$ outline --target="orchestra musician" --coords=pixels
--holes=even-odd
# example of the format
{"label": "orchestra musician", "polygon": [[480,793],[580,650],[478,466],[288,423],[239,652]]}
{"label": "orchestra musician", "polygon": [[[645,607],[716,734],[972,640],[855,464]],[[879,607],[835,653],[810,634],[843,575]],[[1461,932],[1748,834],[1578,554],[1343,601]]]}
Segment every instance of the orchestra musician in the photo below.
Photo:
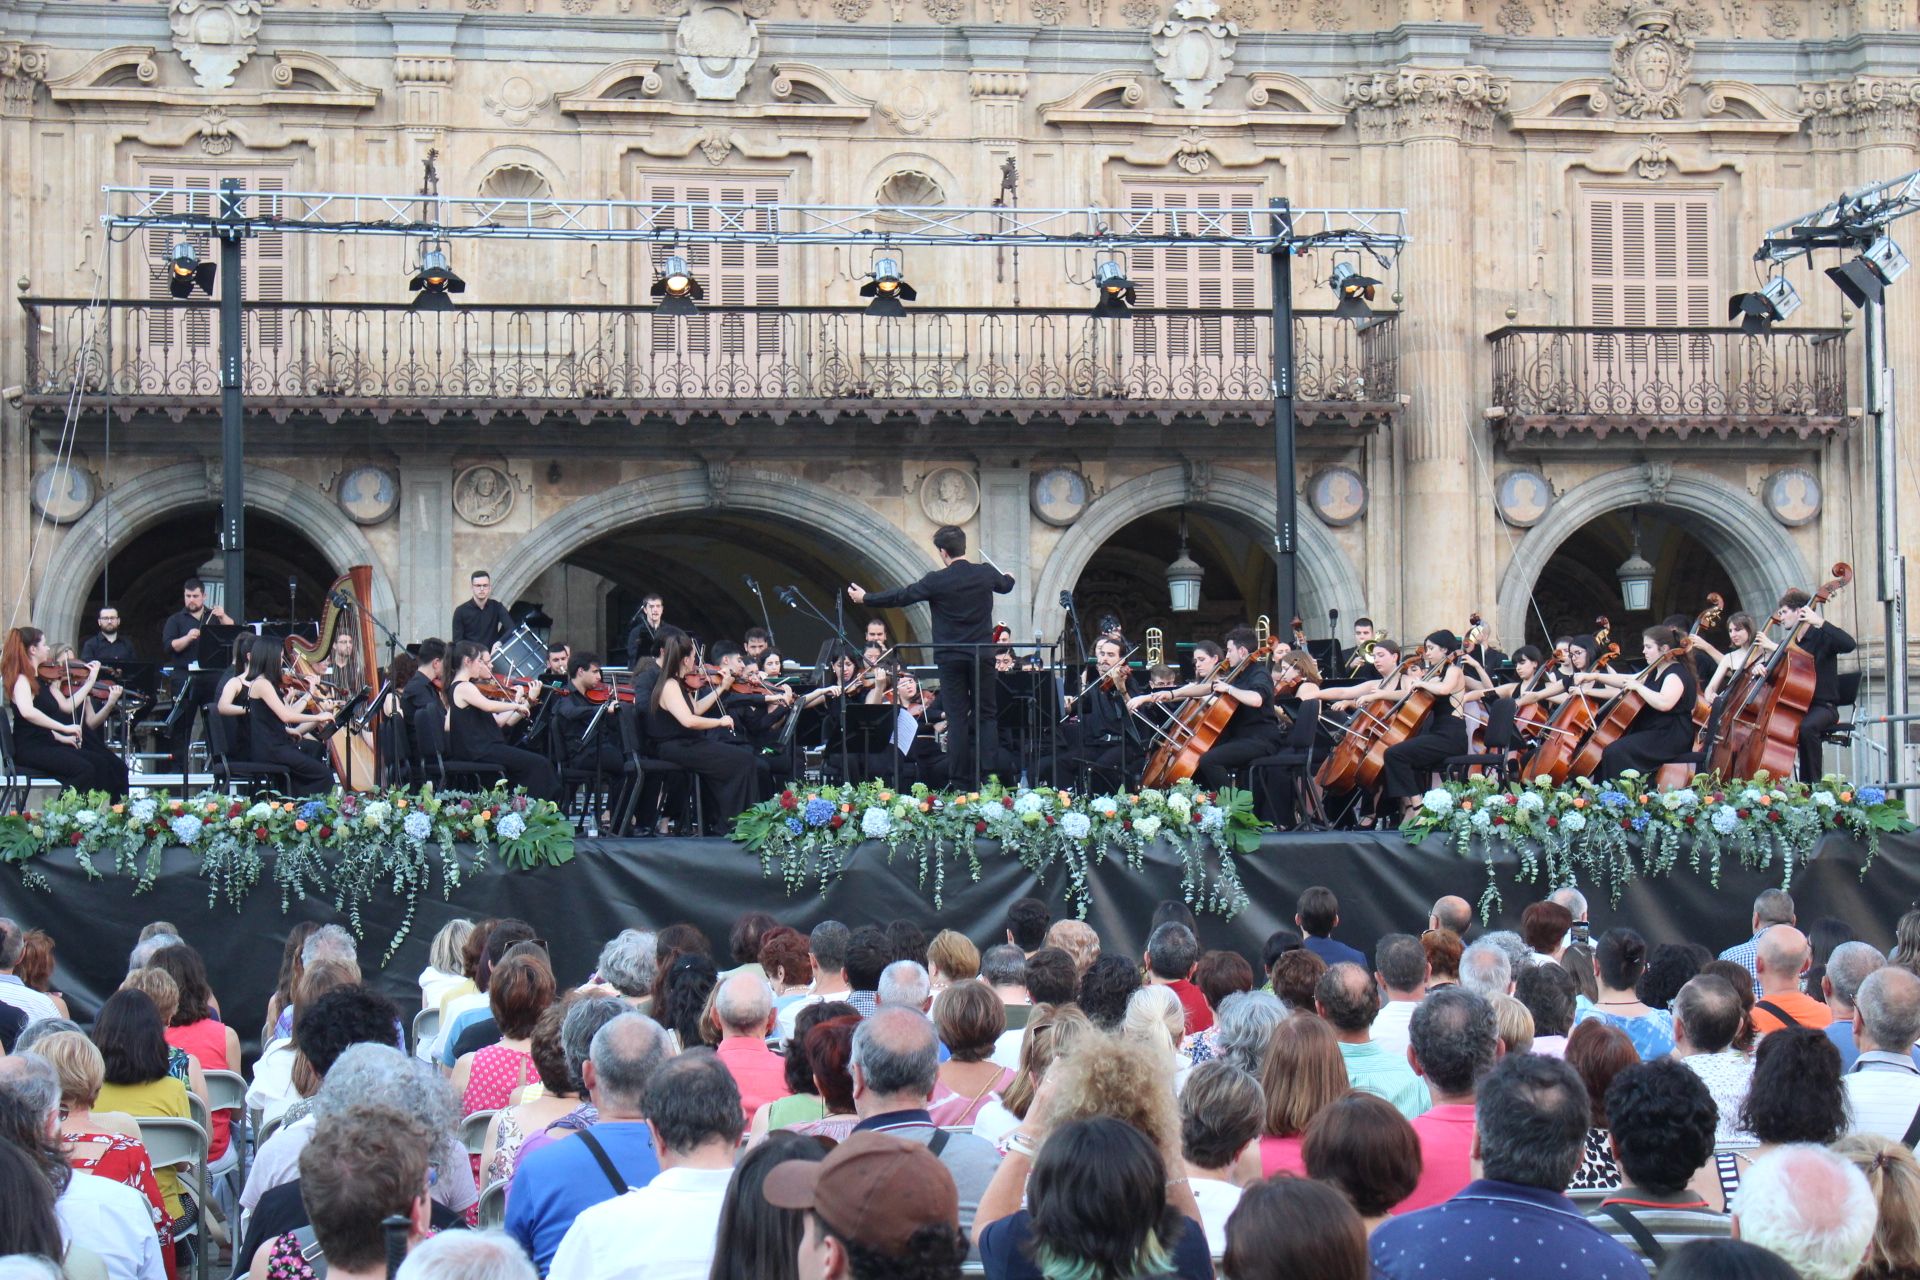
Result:
{"label": "orchestra musician", "polygon": [[417,665],[413,673],[400,687],[400,710],[410,728],[424,714],[438,714],[444,723],[446,709],[443,692],[447,642],[437,637],[428,637],[417,644],[415,656]]}
{"label": "orchestra musician", "polygon": [[555,642],[547,645],[545,668],[537,680],[542,687],[555,690],[564,689],[571,681],[571,651],[569,645]]}
{"label": "orchestra musician", "polygon": [[1374,665],[1374,648],[1378,639],[1374,622],[1368,617],[1360,617],[1353,623],[1354,647],[1347,655],[1345,669],[1349,679],[1359,676]]}
{"label": "orchestra musician", "polygon": [[[742,646],[724,640],[713,647],[712,658],[728,682],[719,702],[724,712],[735,719],[735,737],[759,752],[774,745],[780,735],[780,729],[795,702],[794,691],[783,686],[760,688],[757,669],[749,665]],[[742,683],[755,686],[751,689],[739,688]]]}
{"label": "orchestra musician", "polygon": [[756,626],[747,628],[742,640],[742,651],[749,664],[758,666],[772,645],[772,636],[765,627]]}
{"label": "orchestra musician", "polygon": [[1102,633],[1093,646],[1094,665],[1080,694],[1067,700],[1067,710],[1077,718],[1077,734],[1069,744],[1071,764],[1085,772],[1088,787],[1095,792],[1118,791],[1132,784],[1148,754],[1140,735],[1140,723],[1129,707],[1129,700],[1141,691],[1125,661],[1125,638]]}
{"label": "orchestra musician", "polygon": [[[764,679],[770,681],[778,680],[785,681],[784,657],[776,650],[769,648],[755,660]],[[782,685],[790,690],[790,686]]]}
{"label": "orchestra musician", "polygon": [[1014,672],[1017,666],[1015,657],[1011,648],[1002,646],[994,651],[994,667],[996,674],[1005,674]]}
{"label": "orchestra musician", "polygon": [[1468,667],[1472,683],[1480,686],[1469,690],[1462,698],[1463,704],[1496,698],[1513,698],[1516,703],[1516,710],[1547,701],[1546,681],[1552,669],[1543,670],[1544,657],[1534,645],[1524,645],[1511,655],[1516,678],[1506,683],[1495,683],[1491,673],[1475,659],[1464,656],[1462,660]]}
{"label": "orchestra musician", "polygon": [[1281,829],[1291,829],[1297,822],[1296,797],[1300,782],[1309,777],[1334,743],[1323,710],[1344,691],[1324,689],[1318,663],[1303,649],[1290,651],[1273,665],[1277,709],[1290,717],[1294,728],[1301,716],[1311,717],[1315,723],[1311,754],[1297,760],[1283,750],[1275,763],[1261,766],[1261,781],[1272,821]]}
{"label": "orchestra musician", "polygon": [[1404,740],[1386,748],[1381,779],[1381,800],[1402,800],[1410,808],[1425,788],[1425,775],[1453,756],[1467,753],[1466,724],[1460,714],[1458,702],[1465,691],[1466,676],[1454,660],[1462,645],[1455,633],[1442,629],[1429,634],[1422,645],[1426,674],[1407,683],[1406,692],[1424,691],[1435,696],[1434,708],[1419,730]]}
{"label": "orchestra musician", "polygon": [[111,605],[102,605],[97,614],[97,633],[83,641],[80,651],[80,661],[85,662],[96,661],[109,666],[137,661],[133,644],[120,633],[121,621],[118,609]]}
{"label": "orchestra musician", "polygon": [[600,656],[584,650],[569,657],[566,668],[566,687],[553,701],[552,712],[561,760],[567,768],[595,770],[602,778],[619,778],[627,768],[613,715],[630,714],[632,709],[615,696],[599,697],[595,694],[605,686]]}
{"label": "orchestra musician", "polygon": [[893,643],[889,629],[884,619],[872,618],[866,623],[863,640],[864,646],[870,649],[877,648],[883,651],[893,648]]}
{"label": "orchestra musician", "polygon": [[748,748],[725,740],[720,734],[736,726],[731,715],[706,716],[697,710],[692,684],[697,665],[697,647],[683,634],[672,634],[662,644],[659,674],[646,709],[647,736],[654,754],[695,774],[705,789],[713,822],[723,824],[773,793],[773,784],[768,764]]}
{"label": "orchestra musician", "polygon": [[1721,657],[1704,690],[1704,696],[1714,700],[1730,682],[1757,659],[1765,659],[1778,645],[1762,631],[1751,614],[1742,611],[1731,614],[1726,623],[1731,651]]}
{"label": "orchestra musician", "polygon": [[913,672],[902,670],[898,675],[891,693],[895,705],[912,717],[915,722],[915,731],[900,770],[900,785],[909,786],[917,782],[936,789],[946,787],[949,777],[948,758],[940,746],[939,737],[945,727],[945,712],[938,695],[926,692]]}
{"label": "orchestra musician", "polygon": [[1674,659],[1668,651],[1685,647],[1685,632],[1662,624],[1643,631],[1643,655],[1648,667],[1636,675],[1587,670],[1575,677],[1577,683],[1639,694],[1645,705],[1632,720],[1630,729],[1604,748],[1595,778],[1607,781],[1632,768],[1647,776],[1691,750],[1696,733],[1693,717],[1698,687],[1694,666],[1685,653]]}
{"label": "orchestra musician", "polygon": [[[103,680],[96,681],[96,687],[89,696],[78,704],[83,710],[79,717],[83,732],[83,743],[119,760],[106,741],[105,726],[120,702],[125,691],[120,683]],[[56,664],[61,666],[82,665],[71,646],[64,646],[55,657]],[[106,685],[104,695],[98,698],[91,694],[100,692],[100,685]],[[109,674],[103,670],[102,676]]]}
{"label": "orchestra musician", "polygon": [[204,584],[199,578],[189,578],[183,585],[183,609],[164,620],[162,634],[164,659],[176,664],[175,706],[169,717],[169,751],[182,770],[187,768],[194,721],[202,708],[212,697],[211,682],[199,676],[195,653],[203,628],[208,625],[232,626],[234,621],[220,607],[207,605]]}
{"label": "orchestra musician", "polygon": [[476,682],[493,682],[489,651],[473,640],[456,641],[447,652],[446,663],[455,672],[448,689],[448,730],[453,753],[459,759],[482,761],[500,768],[512,785],[522,787],[533,797],[558,801],[563,798],[560,781],[549,760],[539,753],[508,745],[503,731],[507,726],[523,722],[530,712],[524,689],[517,690],[511,700],[483,693]]}
{"label": "orchestra musician", "polygon": [[1796,587],[1782,594],[1774,619],[1790,632],[1804,621],[1806,628],[1796,643],[1815,660],[1816,681],[1810,708],[1801,719],[1799,734],[1799,767],[1801,780],[1812,783],[1822,777],[1822,735],[1838,722],[1838,686],[1837,657],[1853,652],[1858,647],[1854,637],[1821,616],[1809,593]]}
{"label": "orchestra musician", "polygon": [[1565,702],[1573,693],[1577,676],[1594,668],[1600,652],[1599,642],[1593,635],[1584,633],[1569,638],[1558,646],[1562,659],[1554,668],[1542,687],[1545,698],[1557,707]]}
{"label": "orchestra musician", "polygon": [[247,677],[247,712],[249,719],[249,750],[253,762],[287,768],[290,793],[299,797],[327,792],[335,779],[329,763],[301,749],[294,740],[296,728],[332,724],[332,715],[323,711],[302,709],[310,705],[310,693],[303,692],[290,701],[283,697],[284,649],[281,639],[255,636],[250,644]]}
{"label": "orchestra musician", "polygon": [[629,666],[637,672],[644,663],[654,660],[661,647],[664,612],[664,598],[657,592],[648,592],[642,599],[641,604],[634,617],[626,639]]}
{"label": "orchestra musician", "polygon": [[481,568],[470,575],[471,599],[458,606],[453,614],[449,643],[456,644],[464,641],[478,644],[490,654],[495,646],[513,630],[514,624],[508,611],[499,601],[491,599],[491,581],[489,572]]}
{"label": "orchestra musician", "polygon": [[326,662],[321,668],[320,673],[328,683],[345,692],[348,697],[358,694],[365,685],[364,674],[357,653],[357,641],[352,629],[343,625],[336,629]]}
{"label": "orchestra musician", "polygon": [[[1279,728],[1273,714],[1274,684],[1264,665],[1249,661],[1256,642],[1252,628],[1238,626],[1226,634],[1224,648],[1204,640],[1194,646],[1195,681],[1171,690],[1152,691],[1129,699],[1129,707],[1219,695],[1238,704],[1215,745],[1199,757],[1194,774],[1204,786],[1215,788],[1232,784],[1235,775],[1253,761],[1274,754],[1283,745]],[[1223,659],[1228,668],[1241,668],[1231,683],[1219,674]]]}
{"label": "orchestra musician", "polygon": [[213,711],[226,722],[227,756],[230,762],[252,762],[252,756],[248,694],[252,643],[257,638],[250,633],[244,633],[235,639],[230,664],[222,675]]}
{"label": "orchestra musician", "polygon": [[120,797],[128,786],[125,764],[105,748],[86,743],[78,709],[89,699],[98,675],[98,662],[86,664],[87,676],[68,691],[57,687],[66,681],[44,678],[41,668],[51,658],[51,649],[42,632],[32,626],[12,629],[0,654],[0,677],[5,679],[14,718],[14,759],[23,772],[51,777],[79,791],[101,790]]}

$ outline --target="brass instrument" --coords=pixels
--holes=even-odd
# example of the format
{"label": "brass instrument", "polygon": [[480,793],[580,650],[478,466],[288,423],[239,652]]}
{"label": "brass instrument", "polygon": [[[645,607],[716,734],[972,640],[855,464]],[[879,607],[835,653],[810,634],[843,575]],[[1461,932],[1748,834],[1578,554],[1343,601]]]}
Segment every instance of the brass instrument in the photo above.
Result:
{"label": "brass instrument", "polygon": [[1256,620],[1254,629],[1257,646],[1264,646],[1267,642],[1271,635],[1271,621],[1267,615],[1260,615]]}
{"label": "brass instrument", "polygon": [[1163,629],[1156,627],[1150,627],[1146,629],[1144,641],[1146,665],[1150,668],[1164,664],[1165,654],[1165,639]]}

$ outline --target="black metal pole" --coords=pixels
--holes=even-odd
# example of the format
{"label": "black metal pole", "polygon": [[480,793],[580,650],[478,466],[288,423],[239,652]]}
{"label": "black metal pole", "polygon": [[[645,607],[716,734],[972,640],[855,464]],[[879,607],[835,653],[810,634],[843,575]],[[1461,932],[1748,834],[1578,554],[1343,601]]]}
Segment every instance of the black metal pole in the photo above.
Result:
{"label": "black metal pole", "polygon": [[245,558],[244,535],[243,264],[241,203],[236,194],[242,185],[238,179],[221,180],[219,243],[219,304],[222,452],[223,463],[222,536],[227,613],[237,623],[244,623]]}
{"label": "black metal pole", "polygon": [[1292,251],[1292,211],[1288,198],[1270,199],[1273,229],[1278,239],[1271,254],[1274,409],[1274,449],[1276,469],[1276,526],[1274,540],[1277,582],[1275,618],[1282,627],[1297,614],[1297,502],[1294,479],[1296,464],[1295,374]]}

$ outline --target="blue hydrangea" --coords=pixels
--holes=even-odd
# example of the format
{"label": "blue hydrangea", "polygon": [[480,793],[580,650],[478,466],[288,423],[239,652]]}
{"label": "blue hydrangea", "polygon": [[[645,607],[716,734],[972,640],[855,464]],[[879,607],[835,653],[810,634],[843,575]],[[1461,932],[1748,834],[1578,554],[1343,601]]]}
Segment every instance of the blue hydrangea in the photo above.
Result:
{"label": "blue hydrangea", "polygon": [[310,822],[323,816],[327,810],[324,801],[314,800],[309,800],[300,806],[298,813],[299,817]]}
{"label": "blue hydrangea", "polygon": [[[417,842],[424,841],[432,834],[433,826],[432,817],[416,808],[408,813],[402,826],[407,837]],[[505,823],[503,819],[501,826],[503,835]]]}
{"label": "blue hydrangea", "polygon": [[1575,833],[1582,831],[1588,823],[1584,813],[1575,810],[1567,813],[1561,818],[1561,826],[1564,831]]}
{"label": "blue hydrangea", "polygon": [[821,827],[826,825],[834,815],[835,807],[832,802],[818,796],[807,801],[804,810],[804,819],[807,825],[813,827]]}
{"label": "blue hydrangea", "polygon": [[1493,815],[1489,809],[1481,809],[1472,814],[1470,820],[1472,827],[1478,831],[1485,831],[1491,828]]}
{"label": "blue hydrangea", "polygon": [[864,835],[870,838],[883,838],[891,831],[893,824],[893,817],[884,807],[872,806],[864,810],[861,819],[861,828]]}
{"label": "blue hydrangea", "polygon": [[509,812],[500,818],[495,829],[499,838],[506,841],[516,840],[526,833],[526,821],[519,813]]}
{"label": "blue hydrangea", "polygon": [[1086,839],[1091,830],[1091,821],[1086,814],[1076,811],[1070,811],[1062,816],[1059,821],[1059,829],[1068,837],[1077,841]]}
{"label": "blue hydrangea", "polygon": [[1634,816],[1631,820],[1631,828],[1636,832],[1642,831],[1649,825],[1649,819],[1646,815],[1643,814]]}
{"label": "blue hydrangea", "polygon": [[151,822],[157,813],[157,802],[149,797],[143,797],[133,801],[129,806],[129,816],[135,824],[145,825]]}
{"label": "blue hydrangea", "polygon": [[805,828],[803,823],[799,818],[791,816],[785,819],[785,824],[789,832],[794,835],[798,835],[802,834]]}
{"label": "blue hydrangea", "polygon": [[177,841],[183,845],[191,845],[196,841],[202,830],[203,824],[199,817],[191,814],[183,814],[170,820],[168,826]]}
{"label": "blue hydrangea", "polygon": [[1628,803],[1628,797],[1622,792],[1616,789],[1608,788],[1600,792],[1598,798],[1602,805],[1609,808],[1618,808],[1625,807]]}
{"label": "blue hydrangea", "polygon": [[1887,794],[1882,788],[1871,786],[1862,786],[1856,793],[1858,800],[1862,805],[1871,807],[1882,803],[1887,799]]}
{"label": "blue hydrangea", "polygon": [[1722,806],[1714,809],[1709,819],[1711,827],[1722,836],[1733,834],[1739,825],[1738,815],[1733,809]]}

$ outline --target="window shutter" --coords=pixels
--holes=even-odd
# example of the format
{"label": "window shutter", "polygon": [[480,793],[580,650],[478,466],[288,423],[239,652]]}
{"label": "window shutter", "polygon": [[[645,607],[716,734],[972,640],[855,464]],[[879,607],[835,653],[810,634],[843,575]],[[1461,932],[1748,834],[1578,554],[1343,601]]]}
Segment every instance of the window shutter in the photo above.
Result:
{"label": "window shutter", "polygon": [[[1711,326],[1714,321],[1714,198],[1711,193],[1625,194],[1594,192],[1587,194],[1585,252],[1588,322],[1595,326],[1640,326],[1681,329]],[[1648,348],[1644,340],[1627,343],[1632,359],[1643,359]],[[1610,351],[1612,344],[1600,338],[1595,351]],[[1659,348],[1664,355],[1672,349],[1663,338]]]}
{"label": "window shutter", "polygon": [[[645,296],[669,252],[681,252],[704,291],[704,302],[716,307],[779,306],[781,299],[780,252],[778,246],[740,243],[684,243],[675,248],[654,247],[653,256],[643,262],[640,290]],[[654,349],[706,354],[716,350],[730,357],[779,352],[781,344],[778,313],[746,315],[702,315],[680,319],[677,336],[675,319],[656,316],[650,322]],[[646,174],[640,184],[644,200],[774,205],[786,199],[785,179],[718,180],[680,177],[668,174]],[[686,217],[692,230],[711,230],[712,211],[695,209]],[[770,210],[753,214],[756,229],[771,229],[775,219]]]}
{"label": "window shutter", "polygon": [[[191,194],[172,197],[166,211],[210,218],[218,213],[218,185],[224,178],[238,178],[247,190],[284,193],[289,182],[285,173],[171,167],[146,170],[141,180],[145,186],[184,188]],[[286,233],[266,232],[248,240],[244,246],[243,295],[247,303],[284,303],[288,296],[288,254]],[[207,232],[187,233],[149,229],[144,242],[148,298],[171,301],[169,257],[175,243],[191,243],[201,262],[218,261],[218,246]],[[148,313],[146,327],[149,342],[158,346],[183,345],[211,351],[216,345],[217,316],[210,309],[185,312],[158,310]],[[278,310],[256,311],[245,339],[250,347],[279,350],[285,340],[285,316]],[[251,214],[278,213],[278,201],[271,207],[249,210]]]}
{"label": "window shutter", "polygon": [[[1251,310],[1260,306],[1262,287],[1257,254],[1252,249],[1195,245],[1134,249],[1129,258],[1130,278],[1136,283],[1139,307],[1144,310],[1185,308]],[[1161,345],[1171,358],[1222,359],[1229,341],[1235,354],[1253,354],[1259,326],[1251,320],[1225,320],[1208,317],[1160,317],[1148,323],[1134,322],[1134,353],[1152,355]],[[1259,192],[1254,186],[1139,183],[1126,186],[1128,209],[1211,210],[1255,208]],[[1148,230],[1164,233],[1172,228],[1157,224]]]}

